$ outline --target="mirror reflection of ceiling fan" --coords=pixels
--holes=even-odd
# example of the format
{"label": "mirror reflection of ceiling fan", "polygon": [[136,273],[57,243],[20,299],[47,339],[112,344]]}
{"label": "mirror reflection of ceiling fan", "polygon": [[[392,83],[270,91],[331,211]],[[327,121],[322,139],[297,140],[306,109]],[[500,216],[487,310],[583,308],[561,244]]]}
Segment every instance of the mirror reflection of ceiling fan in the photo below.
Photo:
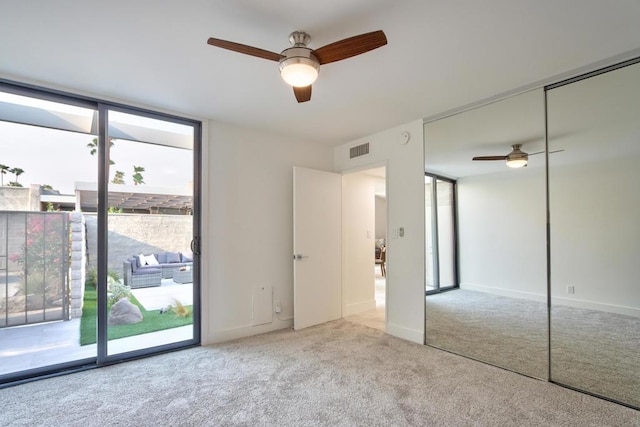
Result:
{"label": "mirror reflection of ceiling fan", "polygon": [[[521,150],[522,144],[512,144],[512,151],[506,155],[483,156],[479,156],[473,157],[472,161],[491,161],[504,160],[507,166],[512,168],[516,168],[525,167],[528,162],[528,157],[531,156],[544,153],[544,151],[537,152],[529,154]],[[557,150],[549,152],[549,154],[556,153],[564,151],[565,150]]]}
{"label": "mirror reflection of ceiling fan", "polygon": [[206,43],[213,46],[269,60],[279,62],[280,73],[284,81],[293,87],[295,97],[299,103],[309,101],[311,97],[311,86],[318,76],[320,65],[338,61],[362,54],[386,45],[388,41],[383,31],[379,30],[373,32],[362,34],[335,42],[315,50],[307,47],[311,39],[307,33],[300,31],[293,32],[289,37],[291,47],[284,50],[279,54],[250,46],[210,37]]}

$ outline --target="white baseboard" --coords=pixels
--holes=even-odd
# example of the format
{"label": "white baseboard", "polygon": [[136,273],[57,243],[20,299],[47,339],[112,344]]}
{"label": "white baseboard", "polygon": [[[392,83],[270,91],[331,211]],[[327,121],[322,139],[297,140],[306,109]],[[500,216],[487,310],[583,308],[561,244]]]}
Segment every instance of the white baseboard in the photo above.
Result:
{"label": "white baseboard", "polygon": [[358,303],[346,304],[343,310],[343,317],[375,309],[376,307],[376,303],[375,299],[359,302]]}
{"label": "white baseboard", "polygon": [[593,302],[584,300],[574,299],[563,297],[558,297],[552,296],[552,305],[559,305],[577,308],[593,310],[636,317],[640,317],[640,308]]}
{"label": "white baseboard", "polygon": [[[552,296],[552,306],[554,304],[571,307],[601,311],[606,312],[631,316],[640,317],[640,308],[596,302],[565,297]],[[460,288],[462,289],[481,292],[501,296],[543,302],[547,301],[546,295],[503,288],[497,288],[468,283],[461,283]]]}
{"label": "white baseboard", "polygon": [[202,345],[204,345],[224,342],[246,337],[293,327],[293,319],[285,320],[286,321],[274,320],[272,323],[255,326],[251,325],[246,325],[228,329],[211,331],[205,342],[204,336]]}
{"label": "white baseboard", "polygon": [[387,323],[386,328],[386,333],[391,335],[417,344],[424,345],[424,332],[421,330],[417,330],[411,329],[391,323]]}

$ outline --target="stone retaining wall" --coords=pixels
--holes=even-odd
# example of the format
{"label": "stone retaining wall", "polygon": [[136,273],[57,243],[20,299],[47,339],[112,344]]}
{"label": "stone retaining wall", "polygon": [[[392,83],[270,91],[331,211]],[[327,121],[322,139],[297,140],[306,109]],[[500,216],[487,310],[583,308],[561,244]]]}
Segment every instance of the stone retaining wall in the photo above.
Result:
{"label": "stone retaining wall", "polygon": [[70,214],[71,240],[71,264],[70,269],[71,273],[70,296],[70,309],[69,314],[71,319],[82,317],[82,312],[86,273],[87,262],[86,261],[86,241],[85,218],[83,214],[79,212],[74,212]]}
{"label": "stone retaining wall", "polygon": [[[148,254],[168,251],[175,252],[189,252],[193,233],[193,216],[187,215],[114,214],[110,213],[108,217],[108,269],[115,271],[123,278],[123,264],[131,255]],[[85,213],[87,232],[88,268],[97,267],[97,215],[92,213]]]}

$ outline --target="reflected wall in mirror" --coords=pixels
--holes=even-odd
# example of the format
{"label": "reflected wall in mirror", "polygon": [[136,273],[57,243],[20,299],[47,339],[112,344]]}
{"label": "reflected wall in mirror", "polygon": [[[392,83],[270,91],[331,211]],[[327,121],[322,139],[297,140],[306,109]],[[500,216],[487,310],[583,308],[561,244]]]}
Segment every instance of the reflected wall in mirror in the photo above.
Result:
{"label": "reflected wall in mirror", "polygon": [[459,288],[437,293],[428,292],[426,298],[426,344],[535,377],[548,378],[548,349],[546,291],[545,154],[529,155],[527,167],[515,169],[507,167],[505,159],[490,161],[472,161],[475,156],[506,156],[515,144],[521,144],[521,150],[527,153],[544,152],[544,99],[542,89],[522,94],[449,117],[425,124],[425,172],[455,179],[457,185],[458,257]]}
{"label": "reflected wall in mirror", "polygon": [[551,380],[638,407],[640,403],[640,223],[640,66],[635,64],[548,91],[549,150],[564,149],[562,155],[550,157],[551,294],[552,298],[551,325]]}

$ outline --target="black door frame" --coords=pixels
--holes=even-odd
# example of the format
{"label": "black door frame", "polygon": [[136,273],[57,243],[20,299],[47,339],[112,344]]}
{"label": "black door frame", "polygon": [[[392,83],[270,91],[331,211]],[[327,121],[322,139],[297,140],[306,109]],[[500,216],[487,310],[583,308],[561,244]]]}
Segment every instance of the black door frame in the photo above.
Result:
{"label": "black door frame", "polygon": [[[425,295],[429,295],[448,291],[459,288],[458,236],[457,199],[457,184],[456,180],[425,171],[425,176],[431,179],[432,190],[431,193],[431,220],[432,241],[433,273],[434,289],[427,291],[425,288]],[[443,181],[452,185],[452,201],[453,240],[453,260],[454,264],[453,269],[454,281],[454,285],[443,288],[440,285],[440,271],[439,242],[438,223],[437,200],[437,181]]]}

